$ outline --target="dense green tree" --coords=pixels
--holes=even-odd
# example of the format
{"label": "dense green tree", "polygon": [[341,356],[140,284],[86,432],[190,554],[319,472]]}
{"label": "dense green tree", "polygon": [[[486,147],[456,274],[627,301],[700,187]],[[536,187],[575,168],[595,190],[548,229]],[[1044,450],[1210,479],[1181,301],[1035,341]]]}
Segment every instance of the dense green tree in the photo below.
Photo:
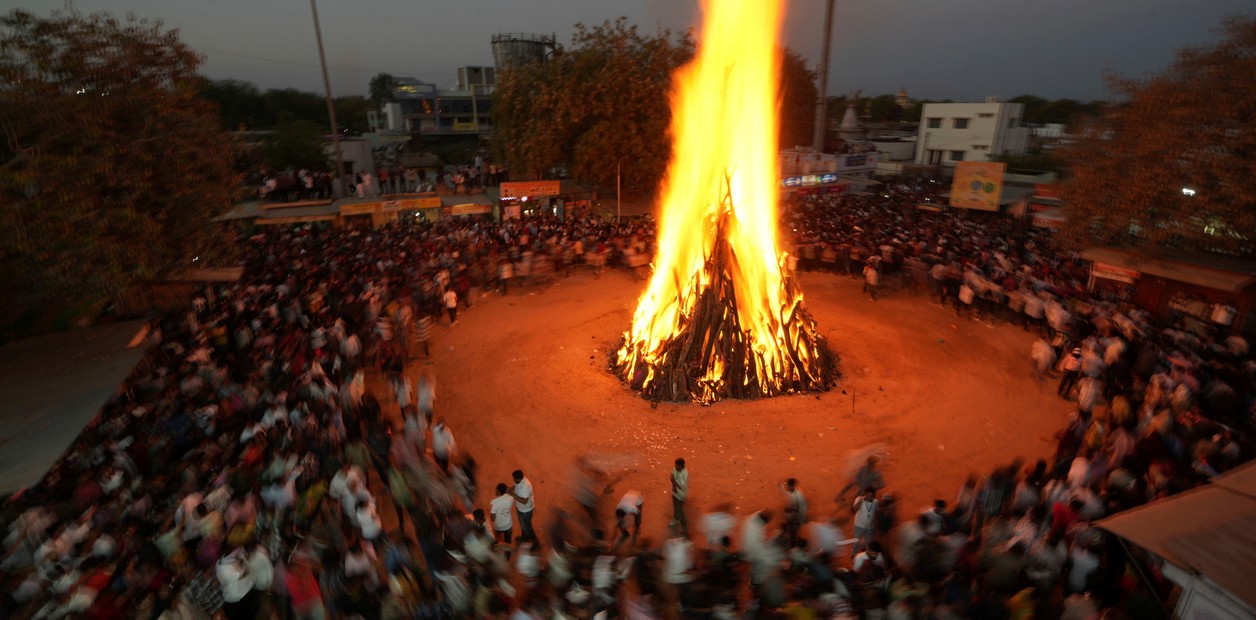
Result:
{"label": "dense green tree", "polygon": [[670,91],[673,71],[693,56],[693,42],[686,36],[674,37],[668,30],[649,37],[622,18],[593,27],[577,24],[571,46],[548,61],[514,67],[499,74],[493,104],[496,150],[517,177],[539,177],[556,168],[567,169],[577,178],[603,186],[615,184],[617,163],[622,162],[623,188],[626,196],[652,194],[665,171],[670,153]]}
{"label": "dense green tree", "polygon": [[[360,96],[346,96],[335,98],[334,103],[339,130],[351,134],[360,134],[369,131],[368,114],[374,107],[367,98]],[[323,127],[330,127],[329,123],[324,119]],[[326,108],[324,102],[324,113]]]}
{"label": "dense green tree", "polygon": [[896,95],[892,94],[884,94],[871,98],[868,103],[869,109],[869,120],[880,122],[896,122],[905,119],[903,108],[898,105]]}
{"label": "dense green tree", "polygon": [[283,121],[269,134],[261,140],[261,155],[266,166],[275,171],[307,169],[314,170],[322,170],[331,168],[326,151],[326,130],[307,120],[290,118]]}
{"label": "dense green tree", "polygon": [[199,97],[199,55],[159,22],[69,11],[41,17],[19,9],[0,16],[0,188],[0,275],[6,290],[0,297],[0,324],[12,329],[42,329],[95,315],[112,298],[141,282],[227,258],[232,247],[222,226],[209,220],[229,209],[239,196],[240,180],[231,167],[236,145],[222,129],[213,105]]}
{"label": "dense green tree", "polygon": [[1234,18],[1224,22],[1223,39],[1211,47],[1183,50],[1168,70],[1143,80],[1111,78],[1111,88],[1122,96],[1119,102],[1104,109],[1101,116],[1079,127],[1076,141],[1062,153],[1071,173],[1059,191],[1068,208],[1067,236],[1077,245],[1103,244],[1131,247],[1149,254],[1192,250],[1218,251],[1250,254],[1256,242],[1256,18]]}
{"label": "dense green tree", "polygon": [[1071,99],[1050,100],[1032,95],[1021,95],[1008,99],[1010,103],[1024,103],[1024,111],[1022,119],[1025,123],[1033,125],[1056,124],[1069,124],[1080,121],[1099,112],[1104,103],[1097,101],[1084,103]]}
{"label": "dense green tree", "polygon": [[313,122],[323,127],[329,127],[325,97],[315,93],[303,91],[291,88],[283,89],[269,89],[264,92],[262,98],[263,110],[259,115],[267,120],[264,128],[272,128],[281,121],[290,118],[306,120]]}
{"label": "dense green tree", "polygon": [[793,50],[785,49],[783,54],[780,78],[780,135],[779,144],[782,149],[791,149],[798,146],[811,146],[813,139],[816,99],[818,95],[815,71],[808,68],[806,59]]}
{"label": "dense green tree", "polygon": [[256,86],[251,83],[238,80],[214,80],[204,79],[200,88],[201,96],[217,104],[224,127],[229,130],[253,130],[261,128],[268,128],[274,123],[264,105],[262,94]]}
{"label": "dense green tree", "polygon": [[369,99],[372,104],[377,107],[394,99],[394,90],[396,86],[396,79],[391,75],[387,73],[380,73],[371,78],[368,86],[369,90]]}

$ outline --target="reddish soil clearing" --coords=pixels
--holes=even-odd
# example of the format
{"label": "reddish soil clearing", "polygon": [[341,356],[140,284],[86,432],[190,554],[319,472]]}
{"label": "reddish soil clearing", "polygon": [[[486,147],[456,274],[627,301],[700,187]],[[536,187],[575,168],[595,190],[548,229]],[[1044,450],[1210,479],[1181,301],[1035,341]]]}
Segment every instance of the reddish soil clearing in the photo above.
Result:
{"label": "reddish soil clearing", "polygon": [[1031,377],[1028,354],[1033,337],[1018,327],[1001,323],[992,328],[902,292],[874,302],[861,294],[859,281],[827,274],[801,273],[806,304],[839,357],[842,379],[832,392],[764,400],[723,402],[712,406],[662,403],[655,409],[606,371],[609,350],[627,327],[643,284],[615,271],[596,279],[583,271],[568,278],[477,299],[475,308],[459,313],[459,325],[435,328],[432,365],[412,364],[409,375],[430,368],[437,380],[436,416],[446,418],[462,451],[479,462],[479,503],[486,507],[496,482],[508,482],[511,470],[521,467],[534,484],[538,505],[537,531],[543,536],[555,504],[574,511],[572,462],[580,453],[592,454],[623,472],[609,506],[627,489],[640,489],[646,496],[642,537],[660,538],[670,517],[669,474],[674,457],[685,457],[691,473],[690,522],[720,503],[729,502],[739,515],[784,505],[778,485],[785,477],[797,477],[815,516],[850,513],[835,503],[836,491],[847,482],[851,457],[870,444],[884,444],[890,456],[883,466],[889,492],[901,499],[900,516],[909,516],[940,498],[952,501],[965,476],[1021,457],[1030,460],[1051,454],[1051,434],[1062,426],[1069,406]]}

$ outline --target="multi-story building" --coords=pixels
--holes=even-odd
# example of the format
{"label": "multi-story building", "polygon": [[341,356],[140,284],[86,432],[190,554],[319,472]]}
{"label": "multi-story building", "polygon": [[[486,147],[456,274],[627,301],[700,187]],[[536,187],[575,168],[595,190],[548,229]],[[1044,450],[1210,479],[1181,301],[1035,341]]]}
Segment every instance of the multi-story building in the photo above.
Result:
{"label": "multi-story building", "polygon": [[994,98],[989,98],[983,103],[928,103],[923,106],[914,161],[918,164],[951,167],[959,161],[987,161],[998,155],[1023,155],[1028,149],[1030,129],[1022,126],[1023,104],[1001,102]]}
{"label": "multi-story building", "polygon": [[485,135],[491,132],[491,105],[496,73],[494,67],[465,66],[457,69],[457,83],[453,89],[441,89],[434,85],[410,78],[398,78],[394,92],[394,102],[384,108],[387,129],[432,135]]}

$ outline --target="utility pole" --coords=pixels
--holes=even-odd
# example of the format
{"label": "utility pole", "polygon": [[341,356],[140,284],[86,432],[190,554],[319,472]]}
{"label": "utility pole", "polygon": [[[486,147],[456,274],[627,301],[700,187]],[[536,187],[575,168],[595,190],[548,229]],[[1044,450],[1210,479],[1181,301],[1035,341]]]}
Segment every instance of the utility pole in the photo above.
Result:
{"label": "utility pole", "polygon": [[823,49],[819,73],[819,85],[816,104],[815,121],[812,149],[817,154],[823,152],[824,142],[826,131],[827,93],[827,82],[828,78],[831,47],[831,38],[834,7],[834,0],[827,0],[824,24]]}
{"label": "utility pole", "polygon": [[310,0],[311,9],[318,48],[322,73],[325,89],[325,93],[336,160],[336,173],[333,179],[333,188],[342,188],[337,192],[337,197],[341,197],[345,194],[344,179],[344,169],[343,156],[339,137],[339,133],[323,45],[316,4],[316,0]]}

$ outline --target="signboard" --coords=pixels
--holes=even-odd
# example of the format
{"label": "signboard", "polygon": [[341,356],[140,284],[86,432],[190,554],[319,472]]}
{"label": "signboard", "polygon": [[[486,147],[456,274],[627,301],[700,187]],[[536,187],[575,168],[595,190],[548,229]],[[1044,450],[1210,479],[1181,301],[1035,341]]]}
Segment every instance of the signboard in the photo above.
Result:
{"label": "signboard", "polygon": [[503,182],[500,186],[500,200],[508,200],[526,197],[534,198],[539,197],[557,196],[560,192],[560,180],[545,181]]}
{"label": "signboard", "polygon": [[378,203],[360,203],[356,204],[347,204],[339,206],[339,212],[341,216],[369,215],[375,213]]}
{"label": "signboard", "polygon": [[340,205],[339,212],[341,216],[371,215],[377,213],[388,213],[404,211],[414,211],[441,207],[441,199],[437,197],[423,197]]}
{"label": "signboard", "polygon": [[999,211],[1005,164],[1001,162],[962,161],[956,164],[949,205],[955,207],[988,211]]}
{"label": "signboard", "polygon": [[469,204],[460,204],[442,208],[442,216],[453,216],[476,215],[487,214],[491,212],[491,207],[487,205],[467,203]]}
{"label": "signboard", "polygon": [[331,220],[333,216],[327,215],[309,215],[307,216],[297,216],[269,218],[259,218],[254,222],[258,225],[277,225],[300,224]]}
{"label": "signboard", "polygon": [[830,173],[814,174],[789,177],[782,178],[782,186],[786,188],[798,188],[837,183],[839,182],[839,175],[835,172]]}
{"label": "signboard", "polygon": [[503,207],[502,218],[505,219],[519,219],[521,216],[521,206],[518,204],[513,204],[511,205],[507,205]]}
{"label": "signboard", "polygon": [[1096,261],[1093,262],[1092,273],[1093,277],[1100,278],[1128,283],[1133,283],[1142,275],[1138,271],[1109,264]]}

